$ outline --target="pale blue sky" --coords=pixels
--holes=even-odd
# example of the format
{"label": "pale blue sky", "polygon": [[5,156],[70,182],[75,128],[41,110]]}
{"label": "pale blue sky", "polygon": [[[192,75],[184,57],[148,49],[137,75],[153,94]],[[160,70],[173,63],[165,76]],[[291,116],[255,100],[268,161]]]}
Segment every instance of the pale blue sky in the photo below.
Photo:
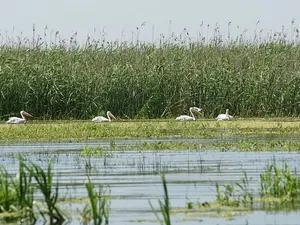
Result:
{"label": "pale blue sky", "polygon": [[[152,41],[153,36],[158,37],[162,33],[167,34],[170,26],[168,21],[171,21],[171,31],[179,34],[185,27],[193,37],[200,31],[200,25],[203,20],[205,25],[209,24],[213,28],[217,22],[221,28],[221,32],[226,32],[228,22],[232,22],[231,27],[231,31],[234,36],[238,31],[236,26],[240,26],[240,30],[247,29],[252,31],[255,29],[273,30],[280,31],[284,24],[287,30],[291,30],[291,22],[295,17],[295,22],[294,26],[300,25],[300,0],[182,0],[79,0],[12,0],[6,1],[2,0],[0,10],[0,28],[2,35],[7,31],[9,36],[11,34],[14,26],[14,36],[19,35],[22,30],[24,36],[31,37],[32,29],[32,24],[35,23],[37,33],[42,34],[45,26],[47,25],[50,31],[59,31],[62,37],[69,38],[76,30],[78,33],[78,38],[85,41],[87,34],[93,35],[95,27],[98,35],[104,27],[109,39],[113,40],[121,38],[122,30],[128,40],[136,30],[136,28],[146,21],[146,25],[141,28],[140,39]],[[258,19],[261,23],[256,27]]]}

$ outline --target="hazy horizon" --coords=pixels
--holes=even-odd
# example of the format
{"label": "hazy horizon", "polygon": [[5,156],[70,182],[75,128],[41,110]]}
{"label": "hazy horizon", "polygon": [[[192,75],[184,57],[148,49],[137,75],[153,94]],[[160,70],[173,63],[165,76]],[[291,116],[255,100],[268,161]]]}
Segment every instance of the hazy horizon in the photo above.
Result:
{"label": "hazy horizon", "polygon": [[247,30],[246,36],[253,37],[254,31],[258,32],[262,31],[261,35],[268,36],[272,32],[281,32],[283,27],[288,36],[292,36],[300,21],[298,10],[300,2],[293,0],[282,1],[278,0],[266,0],[262,1],[256,0],[249,1],[231,0],[227,1],[217,0],[206,1],[202,0],[190,0],[185,2],[177,0],[165,0],[142,1],[133,0],[125,1],[117,0],[113,1],[81,0],[68,0],[64,1],[56,0],[31,0],[27,1],[15,0],[2,3],[2,11],[0,14],[1,21],[6,21],[0,26],[1,39],[20,36],[32,38],[32,27],[35,23],[35,34],[43,37],[45,28],[47,27],[47,36],[54,35],[58,31],[60,37],[68,39],[77,32],[77,38],[79,42],[84,42],[88,35],[92,38],[99,38],[105,34],[105,39],[111,41],[117,40],[121,41],[125,40],[138,39],[142,41],[155,41],[162,35],[169,36],[173,34],[177,36],[187,31],[191,38],[195,39],[199,38],[199,33],[205,36],[212,36],[216,27],[219,27],[219,31],[224,37],[228,36],[228,25],[230,22],[230,30],[231,36],[238,36]]}

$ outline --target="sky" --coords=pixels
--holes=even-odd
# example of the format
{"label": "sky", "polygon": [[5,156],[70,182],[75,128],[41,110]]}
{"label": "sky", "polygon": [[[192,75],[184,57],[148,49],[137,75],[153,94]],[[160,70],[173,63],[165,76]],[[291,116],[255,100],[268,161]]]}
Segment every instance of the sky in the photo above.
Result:
{"label": "sky", "polygon": [[[76,31],[78,40],[86,41],[87,35],[94,37],[99,37],[104,34],[107,40],[129,40],[137,37],[141,40],[151,41],[155,40],[162,34],[167,35],[173,32],[178,36],[185,28],[191,36],[196,37],[199,32],[205,33],[208,25],[210,27],[209,31],[211,34],[216,26],[220,26],[220,32],[224,34],[228,31],[228,23],[231,22],[230,27],[230,33],[235,36],[247,29],[250,34],[255,30],[262,30],[267,34],[268,31],[281,31],[283,25],[290,35],[292,30],[300,24],[300,0],[294,0],[183,0],[70,0],[1,0],[0,15],[0,30],[2,37],[7,36],[12,37],[17,36],[32,37],[32,27],[35,23],[36,34],[43,35],[45,27],[47,26],[47,36],[58,31],[62,38],[70,38]],[[291,21],[295,21],[292,26]]]}

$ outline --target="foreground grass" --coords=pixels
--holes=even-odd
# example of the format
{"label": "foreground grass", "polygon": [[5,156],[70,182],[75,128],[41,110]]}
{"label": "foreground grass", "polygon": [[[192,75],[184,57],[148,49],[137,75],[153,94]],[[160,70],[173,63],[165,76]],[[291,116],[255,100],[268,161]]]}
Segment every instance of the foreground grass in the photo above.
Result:
{"label": "foreground grass", "polygon": [[162,120],[126,121],[107,123],[93,123],[89,121],[57,121],[49,122],[29,121],[29,123],[24,125],[16,125],[0,124],[0,142],[4,143],[29,142],[36,142],[79,141],[85,140],[114,139],[135,139],[144,138],[151,139],[166,138],[170,139],[183,138],[200,138],[237,137],[249,137],[254,135],[263,136],[271,135],[288,136],[300,136],[300,121],[293,119],[277,120],[261,119],[241,119],[239,120],[218,122],[214,120],[201,120],[190,122],[180,122],[172,120]]}

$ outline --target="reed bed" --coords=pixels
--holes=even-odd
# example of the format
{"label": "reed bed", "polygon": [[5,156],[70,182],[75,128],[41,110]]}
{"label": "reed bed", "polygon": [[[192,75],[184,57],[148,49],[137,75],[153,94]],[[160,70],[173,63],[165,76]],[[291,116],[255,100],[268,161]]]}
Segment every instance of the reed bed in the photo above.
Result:
{"label": "reed bed", "polygon": [[186,30],[177,37],[172,35],[167,39],[162,36],[158,43],[147,43],[139,41],[129,42],[111,42],[104,39],[92,39],[88,37],[85,44],[79,45],[75,35],[68,40],[61,40],[58,33],[47,43],[47,29],[43,36],[39,36],[34,33],[32,38],[13,37],[3,41],[0,50],[0,114],[4,120],[10,115],[15,115],[21,110],[25,110],[33,114],[36,118],[45,119],[87,119],[93,116],[103,114],[106,110],[110,110],[119,117],[128,118],[146,118],[173,117],[186,112],[190,106],[199,106],[204,109],[205,117],[212,117],[229,107],[231,114],[243,117],[294,116],[300,113],[300,48],[298,38],[298,32],[293,32],[294,37],[290,39],[286,38],[285,30],[278,33],[274,32],[269,38],[260,38],[261,33],[257,31],[253,40],[244,39],[242,34],[229,40],[220,33],[218,26],[212,39],[202,40],[206,38],[196,40],[191,38]]}

